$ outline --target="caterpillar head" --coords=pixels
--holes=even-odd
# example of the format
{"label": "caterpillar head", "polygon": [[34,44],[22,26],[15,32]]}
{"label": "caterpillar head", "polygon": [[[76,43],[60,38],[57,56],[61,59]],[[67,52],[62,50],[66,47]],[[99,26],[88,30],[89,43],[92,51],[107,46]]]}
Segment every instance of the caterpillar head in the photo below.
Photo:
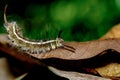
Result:
{"label": "caterpillar head", "polygon": [[64,40],[61,38],[56,38],[57,45],[58,47],[62,47],[63,45]]}

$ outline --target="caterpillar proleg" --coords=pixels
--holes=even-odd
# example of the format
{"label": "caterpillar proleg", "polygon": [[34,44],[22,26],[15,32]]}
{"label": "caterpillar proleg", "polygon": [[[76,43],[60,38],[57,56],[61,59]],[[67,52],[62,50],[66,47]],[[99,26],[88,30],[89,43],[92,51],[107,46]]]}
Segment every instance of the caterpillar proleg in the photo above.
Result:
{"label": "caterpillar proleg", "polygon": [[[60,37],[61,31],[59,32],[58,37],[54,40],[42,41],[41,39],[38,43],[38,41],[31,41],[27,39],[22,36],[22,33],[18,32],[20,31],[20,28],[15,21],[9,22],[7,21],[6,16],[6,10],[7,6],[5,6],[4,13],[4,23],[5,21],[4,25],[8,33],[8,36],[9,38],[12,42],[14,46],[21,48],[21,50],[31,53],[44,53],[48,52],[52,50],[54,50],[58,48],[62,48],[66,49],[67,48],[64,48],[65,45],[63,44],[64,40],[61,38]],[[71,47],[68,48],[72,49],[73,50],[69,50],[73,52],[74,52],[75,49]],[[70,49],[67,49],[67,51],[68,50]],[[66,46],[67,47],[69,46]]]}

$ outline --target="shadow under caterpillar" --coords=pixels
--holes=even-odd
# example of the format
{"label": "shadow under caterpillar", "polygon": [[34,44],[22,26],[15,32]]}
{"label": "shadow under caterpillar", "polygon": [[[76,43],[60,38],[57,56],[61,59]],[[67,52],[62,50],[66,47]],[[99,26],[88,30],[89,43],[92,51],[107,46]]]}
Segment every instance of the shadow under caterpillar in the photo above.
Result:
{"label": "shadow under caterpillar", "polygon": [[8,36],[9,38],[12,42],[15,47],[20,48],[20,50],[25,51],[28,53],[44,53],[48,52],[52,50],[54,50],[58,48],[62,48],[66,50],[68,50],[72,52],[75,52],[75,49],[72,47],[65,45],[64,44],[64,40],[61,38],[60,37],[61,31],[59,32],[58,37],[54,40],[42,41],[44,40],[36,41],[32,41],[27,39],[22,36],[22,33],[20,33],[20,28],[15,21],[9,22],[7,21],[6,16],[6,10],[7,6],[6,4],[4,11],[4,20],[5,24],[4,25],[9,35]]}

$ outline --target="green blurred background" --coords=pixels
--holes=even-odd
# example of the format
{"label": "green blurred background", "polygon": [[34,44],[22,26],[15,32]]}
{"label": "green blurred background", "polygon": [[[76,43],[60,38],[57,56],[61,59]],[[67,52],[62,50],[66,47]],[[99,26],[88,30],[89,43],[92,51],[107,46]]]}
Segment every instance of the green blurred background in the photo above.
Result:
{"label": "green blurred background", "polygon": [[60,30],[62,30],[63,31],[61,35],[64,40],[67,41],[85,41],[94,40],[99,38],[103,35],[113,26],[119,23],[120,21],[120,0],[0,0],[0,33],[6,33],[6,31],[3,25],[4,21],[3,20],[3,13],[4,7],[7,3],[8,4],[7,11],[7,17],[8,21],[16,21],[20,26],[21,27],[25,37],[27,37],[31,39],[39,40],[44,39],[44,40],[55,39],[57,36]]}

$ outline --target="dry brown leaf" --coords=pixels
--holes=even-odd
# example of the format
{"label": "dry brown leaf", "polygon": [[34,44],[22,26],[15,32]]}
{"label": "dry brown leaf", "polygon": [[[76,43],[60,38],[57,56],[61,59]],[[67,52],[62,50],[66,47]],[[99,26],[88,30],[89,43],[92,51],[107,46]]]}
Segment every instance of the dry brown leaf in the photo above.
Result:
{"label": "dry brown leaf", "polygon": [[109,77],[120,77],[120,64],[116,63],[112,63],[110,64],[109,64],[103,67],[97,68],[95,69],[102,75],[100,76]]}
{"label": "dry brown leaf", "polygon": [[[14,48],[9,48],[11,47],[7,45],[11,42],[7,39],[7,35],[0,35],[0,43],[1,41],[0,50],[1,50],[19,59],[19,57],[24,61],[28,59],[25,58],[29,56],[27,55],[30,55],[36,58],[41,59],[53,58],[57,58],[69,60],[76,60],[90,58],[95,56],[106,50],[111,49],[116,50],[114,51],[120,52],[120,39],[112,39],[98,40],[86,42],[65,42],[65,44],[72,47],[76,49],[75,52],[75,53],[68,50],[63,49],[61,48],[51,51],[47,53],[38,54],[26,53],[25,53],[18,51]],[[29,59],[28,61],[29,62],[33,62],[31,61],[30,61],[29,60],[31,60],[33,58]],[[4,46],[2,45],[5,44]],[[21,56],[23,57],[20,57]]]}
{"label": "dry brown leaf", "polygon": [[[101,76],[106,77],[120,77],[120,64],[118,63],[111,63],[103,67],[97,68],[96,69],[96,70]],[[107,33],[101,38],[99,39],[105,39],[109,38],[107,39],[112,38],[120,38],[120,24],[117,25],[113,27],[113,28],[108,31],[108,33]]]}
{"label": "dry brown leaf", "polygon": [[14,80],[15,78],[15,77],[11,72],[9,68],[11,67],[8,65],[8,62],[6,58],[0,58],[0,80]]}
{"label": "dry brown leaf", "polygon": [[87,74],[80,73],[71,71],[65,71],[59,70],[49,66],[49,69],[55,73],[56,74],[60,76],[68,78],[70,80],[112,80],[110,79],[104,78],[91,75]]}

